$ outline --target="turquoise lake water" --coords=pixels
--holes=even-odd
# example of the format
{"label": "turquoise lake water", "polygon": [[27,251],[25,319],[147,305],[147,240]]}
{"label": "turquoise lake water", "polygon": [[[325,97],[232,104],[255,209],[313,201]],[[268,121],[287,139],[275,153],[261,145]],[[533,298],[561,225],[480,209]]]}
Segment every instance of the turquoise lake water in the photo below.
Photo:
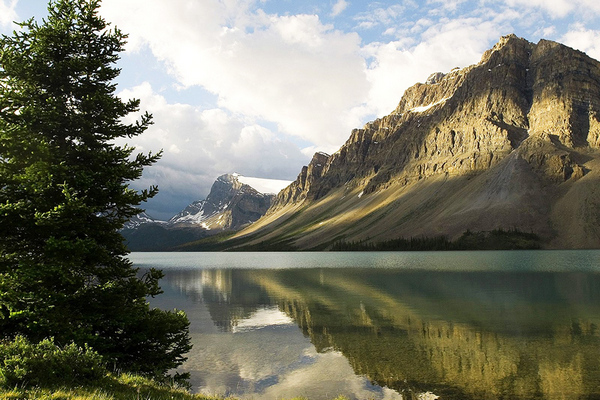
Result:
{"label": "turquoise lake water", "polygon": [[278,399],[305,396],[313,400],[334,398],[340,394],[352,399],[600,399],[600,251],[580,251],[535,251],[322,253],[132,253],[130,257],[137,267],[164,269],[163,295],[151,300],[153,307],[184,309],[191,321],[190,330],[194,347],[181,369],[190,372],[194,392],[254,399]]}

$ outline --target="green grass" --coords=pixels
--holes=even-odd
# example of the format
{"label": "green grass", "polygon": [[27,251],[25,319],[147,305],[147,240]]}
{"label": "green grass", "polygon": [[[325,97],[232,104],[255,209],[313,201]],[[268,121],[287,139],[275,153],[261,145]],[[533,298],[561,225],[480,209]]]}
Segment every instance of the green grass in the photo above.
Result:
{"label": "green grass", "polygon": [[[21,389],[17,388],[10,390],[0,388],[0,400],[9,400],[225,400],[221,397],[192,394],[186,390],[160,384],[146,378],[129,374],[124,374],[117,376],[110,374],[97,384],[71,388],[35,388]],[[288,400],[308,400],[302,396]],[[344,397],[340,396],[332,400],[348,400]],[[229,396],[228,400],[236,400]]]}
{"label": "green grass", "polygon": [[76,387],[62,388],[46,388],[40,387],[28,388],[0,389],[0,399],[16,400],[141,400],[219,400],[217,397],[190,394],[188,391],[159,383],[143,377],[129,374],[123,374],[119,376],[109,374],[96,383]]}

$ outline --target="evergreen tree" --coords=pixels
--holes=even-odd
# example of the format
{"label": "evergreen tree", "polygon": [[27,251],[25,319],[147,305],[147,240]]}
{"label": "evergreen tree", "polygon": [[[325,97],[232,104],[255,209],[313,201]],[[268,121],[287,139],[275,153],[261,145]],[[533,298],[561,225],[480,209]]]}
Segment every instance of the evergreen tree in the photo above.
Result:
{"label": "evergreen tree", "polygon": [[115,95],[116,85],[112,82],[121,72],[115,66],[127,36],[117,29],[112,29],[98,14],[100,0],[52,0],[49,5],[49,16],[39,24],[32,19],[21,24],[21,30],[0,38],[0,333],[6,337],[22,334],[34,341],[53,336],[58,343],[87,343],[122,369],[160,375],[184,361],[183,354],[190,350],[187,317],[182,312],[167,312],[150,309],[145,297],[160,294],[158,282],[163,273],[152,269],[141,278],[126,256],[127,251],[119,231],[127,220],[141,211],[137,206],[157,193],[156,186],[140,192],[130,188],[129,183],[141,176],[143,168],[156,162],[160,154],[133,154],[135,148],[115,145],[116,138],[131,138],[144,132],[151,123],[151,116],[146,113],[134,124],[123,123],[124,117],[139,110],[139,100],[123,101]]}

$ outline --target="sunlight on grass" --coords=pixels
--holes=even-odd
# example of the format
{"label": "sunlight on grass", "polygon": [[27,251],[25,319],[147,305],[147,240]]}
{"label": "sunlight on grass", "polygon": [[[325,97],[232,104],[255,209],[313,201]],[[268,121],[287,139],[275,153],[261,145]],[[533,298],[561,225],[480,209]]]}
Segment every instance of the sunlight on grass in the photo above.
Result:
{"label": "sunlight on grass", "polygon": [[119,378],[109,374],[100,382],[95,385],[70,388],[37,388],[4,390],[0,389],[0,399],[13,400],[130,400],[218,400],[217,397],[190,394],[189,392],[166,385],[161,385],[144,377],[128,374],[122,374]]}

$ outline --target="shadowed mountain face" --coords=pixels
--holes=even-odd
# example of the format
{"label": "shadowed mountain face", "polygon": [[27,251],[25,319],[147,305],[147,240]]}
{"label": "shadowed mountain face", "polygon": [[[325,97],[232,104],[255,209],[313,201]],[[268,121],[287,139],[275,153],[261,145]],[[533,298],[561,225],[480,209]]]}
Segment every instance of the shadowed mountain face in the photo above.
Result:
{"label": "shadowed mountain face", "polygon": [[357,241],[382,241],[400,237],[448,235],[452,240],[467,230],[517,229],[538,234],[549,248],[595,248],[600,246],[600,101],[600,63],[580,52],[557,43],[543,40],[535,44],[512,35],[503,38],[475,65],[444,74],[436,72],[425,84],[417,84],[407,90],[396,109],[389,115],[354,130],[346,143],[333,156],[317,153],[292,184],[278,194],[267,214],[237,236],[247,238],[249,243],[286,241],[302,249],[327,248],[336,240]]}
{"label": "shadowed mountain face", "polygon": [[570,399],[597,398],[600,394],[600,277],[594,273],[570,272],[477,271],[462,272],[357,268],[344,269],[310,268],[293,270],[186,270],[167,273],[167,280],[198,301],[205,303],[216,326],[223,331],[233,331],[258,310],[275,305],[296,323],[320,353],[336,351],[345,356],[357,375],[366,376],[374,383],[393,389],[409,399],[421,399],[428,392],[445,399]]}

